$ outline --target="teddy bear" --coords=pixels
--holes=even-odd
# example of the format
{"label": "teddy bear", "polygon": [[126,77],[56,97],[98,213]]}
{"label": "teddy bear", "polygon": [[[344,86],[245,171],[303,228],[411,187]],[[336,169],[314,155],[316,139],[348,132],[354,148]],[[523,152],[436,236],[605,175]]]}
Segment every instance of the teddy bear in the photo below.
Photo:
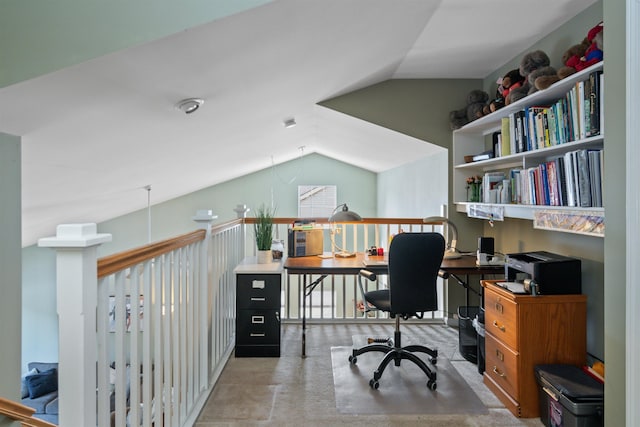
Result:
{"label": "teddy bear", "polygon": [[538,78],[535,83],[536,88],[539,90],[545,89],[557,81],[563,79],[600,61],[603,59],[602,42],[603,44],[603,21],[598,24],[589,31],[587,37],[580,43],[572,46],[562,55],[562,61],[564,65],[558,69],[555,77],[551,76],[544,78]]}
{"label": "teddy bear", "polygon": [[518,69],[513,69],[508,72],[502,77],[497,80],[498,85],[495,98],[489,103],[484,112],[486,114],[493,112],[505,106],[510,91],[520,87],[524,81],[524,77],[521,76]]}
{"label": "teddy bear", "polygon": [[[534,80],[529,80],[529,75],[536,70],[550,66],[550,61],[548,56],[542,49],[526,53],[521,60],[519,67],[519,73],[525,80],[521,87],[511,90],[507,98],[506,103],[507,104],[514,102],[527,96],[532,88],[535,92]],[[545,74],[551,71],[549,69],[545,69]]]}
{"label": "teddy bear", "polygon": [[450,112],[450,126],[452,130],[458,129],[470,122],[484,116],[484,109],[487,104],[489,97],[487,92],[480,90],[472,90],[467,96],[467,104],[464,108]]}

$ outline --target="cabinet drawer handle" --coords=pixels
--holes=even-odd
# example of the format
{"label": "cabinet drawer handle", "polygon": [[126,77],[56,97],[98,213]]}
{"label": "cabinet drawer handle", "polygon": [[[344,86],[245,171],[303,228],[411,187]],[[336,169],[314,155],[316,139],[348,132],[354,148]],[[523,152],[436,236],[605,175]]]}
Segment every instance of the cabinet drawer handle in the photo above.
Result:
{"label": "cabinet drawer handle", "polygon": [[493,368],[493,372],[497,375],[503,378],[507,376],[505,374],[500,372],[495,365]]}
{"label": "cabinet drawer handle", "polygon": [[266,301],[266,298],[264,297],[251,297],[251,301]]}
{"label": "cabinet drawer handle", "polygon": [[504,361],[504,355],[500,350],[496,349],[496,356],[500,361]]}
{"label": "cabinet drawer handle", "polygon": [[505,326],[500,326],[496,320],[493,321],[493,326],[497,327],[497,328],[503,332],[507,331],[506,330]]}
{"label": "cabinet drawer handle", "polygon": [[251,333],[250,336],[253,337],[265,337],[265,333]]}
{"label": "cabinet drawer handle", "polygon": [[252,283],[252,288],[255,289],[264,289],[265,287],[265,281],[263,280],[253,280]]}
{"label": "cabinet drawer handle", "polygon": [[503,313],[504,311],[503,305],[499,303],[495,303],[495,310],[500,313]]}
{"label": "cabinet drawer handle", "polygon": [[265,319],[264,316],[252,316],[251,321],[254,324],[264,324]]}

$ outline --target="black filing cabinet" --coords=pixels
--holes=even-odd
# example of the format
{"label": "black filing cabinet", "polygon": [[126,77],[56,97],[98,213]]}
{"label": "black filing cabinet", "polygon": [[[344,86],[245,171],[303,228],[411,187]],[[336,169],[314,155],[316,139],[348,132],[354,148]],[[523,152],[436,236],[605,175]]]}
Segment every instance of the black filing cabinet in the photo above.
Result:
{"label": "black filing cabinet", "polygon": [[253,264],[256,258],[247,258],[235,269],[237,282],[236,303],[236,338],[235,357],[280,357],[280,324],[282,263],[278,261],[268,264]]}

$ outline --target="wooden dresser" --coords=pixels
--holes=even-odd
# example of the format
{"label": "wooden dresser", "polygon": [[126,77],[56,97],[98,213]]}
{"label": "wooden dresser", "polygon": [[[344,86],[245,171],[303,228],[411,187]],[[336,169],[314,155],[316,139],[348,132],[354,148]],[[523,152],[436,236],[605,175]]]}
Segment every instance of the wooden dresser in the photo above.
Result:
{"label": "wooden dresser", "polygon": [[484,289],[486,369],[484,375],[484,382],[502,402],[515,416],[527,418],[539,417],[538,396],[538,387],[534,372],[534,366],[540,364],[570,364],[581,366],[586,362],[586,303],[587,299],[585,295],[542,295],[536,296],[515,294],[495,284],[497,280],[485,280],[481,282]]}

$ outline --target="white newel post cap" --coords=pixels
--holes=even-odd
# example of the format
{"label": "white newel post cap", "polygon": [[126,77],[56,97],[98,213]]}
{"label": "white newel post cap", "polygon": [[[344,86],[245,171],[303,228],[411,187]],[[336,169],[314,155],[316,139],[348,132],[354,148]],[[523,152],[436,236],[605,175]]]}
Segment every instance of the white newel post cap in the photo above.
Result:
{"label": "white newel post cap", "polygon": [[61,224],[57,226],[55,237],[42,238],[38,240],[38,246],[43,247],[69,247],[89,247],[112,241],[112,235],[104,233],[97,233],[97,227],[95,223],[84,223],[82,224]]}
{"label": "white newel post cap", "polygon": [[195,216],[192,217],[193,220],[197,222],[210,222],[218,218],[218,215],[213,214],[213,210],[208,210],[205,209],[201,210],[197,210]]}
{"label": "white newel post cap", "polygon": [[237,216],[237,218],[245,218],[250,209],[244,204],[238,204],[234,210],[236,212]]}

